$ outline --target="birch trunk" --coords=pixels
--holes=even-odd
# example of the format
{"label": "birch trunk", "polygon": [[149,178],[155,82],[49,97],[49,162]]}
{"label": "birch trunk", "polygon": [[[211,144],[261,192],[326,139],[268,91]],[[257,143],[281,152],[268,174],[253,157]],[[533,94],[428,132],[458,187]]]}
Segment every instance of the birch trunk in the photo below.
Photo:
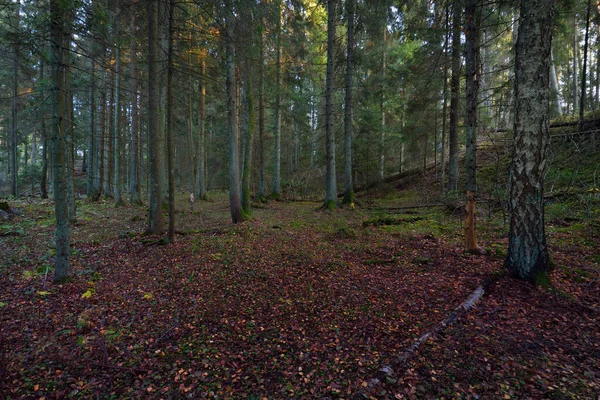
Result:
{"label": "birch trunk", "polygon": [[554,0],[521,0],[521,20],[517,42],[515,68],[515,85],[516,105],[515,110],[513,156],[510,168],[509,188],[509,215],[510,221],[508,255],[504,264],[511,275],[534,283],[538,283],[548,278],[549,260],[544,227],[544,176],[547,170],[546,153],[549,140],[548,117],[549,87],[549,71],[554,9]]}

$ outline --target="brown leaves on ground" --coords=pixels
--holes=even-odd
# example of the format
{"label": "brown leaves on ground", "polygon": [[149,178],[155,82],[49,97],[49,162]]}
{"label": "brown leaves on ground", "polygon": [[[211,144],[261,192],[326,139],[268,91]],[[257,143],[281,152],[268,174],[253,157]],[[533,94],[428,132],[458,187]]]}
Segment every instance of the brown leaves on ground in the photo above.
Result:
{"label": "brown leaves on ground", "polygon": [[539,289],[502,277],[476,307],[436,338],[427,342],[403,371],[396,371],[396,378],[375,387],[368,385],[381,365],[385,365],[465,299],[489,275],[501,269],[502,257],[466,255],[458,245],[427,235],[390,235],[381,227],[361,225],[370,217],[362,211],[317,212],[315,204],[275,202],[255,211],[255,219],[238,226],[229,225],[225,202],[197,203],[196,211],[177,214],[179,235],[169,246],[148,246],[143,243],[144,210],[133,207],[116,208],[84,205],[74,232],[73,281],[55,287],[43,268],[51,261],[52,225],[39,222],[51,211],[48,204],[27,211],[20,222],[39,221],[28,225],[23,236],[2,239],[8,262],[2,264],[0,301],[1,305],[0,367],[5,398],[111,398],[351,398],[358,396],[381,398],[594,398],[600,391],[600,335],[598,265],[589,249],[552,253],[558,267],[553,274],[555,290]]}

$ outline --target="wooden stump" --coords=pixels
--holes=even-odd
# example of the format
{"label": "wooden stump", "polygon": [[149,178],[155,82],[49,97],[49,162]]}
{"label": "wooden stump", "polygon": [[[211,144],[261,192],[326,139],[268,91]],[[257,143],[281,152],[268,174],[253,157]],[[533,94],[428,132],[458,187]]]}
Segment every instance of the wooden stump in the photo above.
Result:
{"label": "wooden stump", "polygon": [[477,241],[475,227],[475,216],[476,202],[473,192],[467,191],[467,195],[466,214],[464,227],[465,235],[465,247],[466,251],[476,254],[485,254],[485,250],[484,250],[478,246]]}

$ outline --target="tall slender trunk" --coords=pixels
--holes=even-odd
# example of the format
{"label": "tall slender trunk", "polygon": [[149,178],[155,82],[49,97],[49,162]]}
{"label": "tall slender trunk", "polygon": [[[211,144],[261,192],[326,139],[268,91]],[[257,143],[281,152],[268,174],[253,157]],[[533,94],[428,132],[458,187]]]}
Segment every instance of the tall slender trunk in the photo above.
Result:
{"label": "tall slender trunk", "polygon": [[159,135],[158,100],[158,87],[159,83],[158,68],[158,45],[159,37],[158,32],[159,26],[158,24],[159,0],[148,0],[148,93],[148,122],[150,177],[149,188],[150,186],[149,217],[147,231],[149,233],[158,234],[163,232],[164,228],[164,224],[161,210],[162,202],[160,165],[158,158],[160,133]]}
{"label": "tall slender trunk", "polygon": [[113,185],[114,171],[114,140],[115,112],[115,83],[116,75],[114,69],[110,73],[111,77],[110,94],[108,114],[108,121],[106,143],[107,143],[106,158],[106,166],[104,188],[104,196],[108,198],[112,197],[114,195],[112,185]]}
{"label": "tall slender trunk", "polygon": [[71,88],[71,83],[70,38],[69,36],[65,36],[64,50],[65,70],[64,78],[65,110],[65,122],[67,153],[66,159],[67,177],[67,182],[66,186],[69,211],[69,220],[73,223],[76,219],[75,186],[74,183],[75,168],[74,151],[74,119],[73,96]]}
{"label": "tall slender trunk", "polygon": [[120,11],[119,0],[116,0],[115,21],[115,33],[114,31],[116,45],[115,46],[115,70],[114,103],[114,115],[113,119],[114,125],[113,129],[114,151],[114,194],[115,206],[120,206],[125,204],[121,196],[122,183],[121,164],[121,154],[120,143],[121,139],[120,130],[120,58],[119,31],[119,17]]}
{"label": "tall slender trunk", "polygon": [[553,54],[551,51],[550,83],[551,81],[551,103],[554,117],[559,117],[562,113],[560,101],[560,96],[558,80],[556,69],[556,66],[554,60]]}
{"label": "tall slender trunk", "polygon": [[[41,198],[48,199],[47,187],[48,165],[48,147],[50,142],[48,139],[46,128],[46,108],[42,105],[41,114],[41,128],[43,144],[42,161],[42,170],[41,175],[40,188]],[[40,80],[44,82],[44,74],[45,64],[43,58],[40,64]],[[44,96],[44,92],[42,92],[42,96]]]}
{"label": "tall slender trunk", "polygon": [[317,117],[316,102],[314,92],[311,96],[311,101],[310,108],[311,106],[310,117],[311,141],[310,164],[310,168],[313,168],[315,164],[316,154],[316,149],[317,123]]}
{"label": "tall slender trunk", "polygon": [[579,109],[579,73],[578,75],[579,67],[579,42],[577,20],[577,16],[574,16],[573,20],[573,24],[574,28],[573,32],[573,94],[572,92],[573,100],[573,114],[574,116]]}
{"label": "tall slender trunk", "polygon": [[334,49],[335,33],[335,6],[336,0],[328,0],[327,3],[327,56],[326,79],[326,91],[325,93],[326,101],[326,185],[325,208],[332,210],[336,208],[337,204],[337,190],[335,160],[335,136],[333,126],[333,94],[334,72],[334,57],[335,53]]}
{"label": "tall slender trunk", "polygon": [[345,136],[344,151],[345,160],[344,167],[344,185],[345,183],[343,203],[353,205],[355,199],[353,186],[352,167],[352,86],[353,64],[354,32],[354,0],[347,0],[346,9],[347,7],[347,47],[346,70],[346,80],[344,112],[345,112],[344,119]]}
{"label": "tall slender trunk", "polygon": [[108,85],[107,84],[106,78],[104,78],[104,82],[103,89],[101,95],[101,101],[102,105],[101,110],[101,139],[99,153],[99,159],[98,166],[99,164],[98,178],[96,200],[98,200],[102,194],[105,188],[106,177],[105,176],[106,170],[105,166],[106,156],[106,93]]}
{"label": "tall slender trunk", "polygon": [[262,31],[260,34],[259,57],[259,83],[258,88],[259,92],[258,97],[258,107],[259,115],[258,119],[259,147],[259,182],[257,195],[258,199],[263,199],[266,193],[265,186],[265,176],[264,153],[264,39]]}
{"label": "tall slender trunk", "polygon": [[205,168],[206,164],[206,102],[206,86],[205,82],[206,68],[206,62],[205,57],[203,54],[201,61],[200,93],[198,115],[199,146],[198,151],[198,156],[197,191],[198,199],[207,200],[206,186],[207,187],[205,178],[206,174]]}
{"label": "tall slender trunk", "polygon": [[19,196],[18,189],[18,115],[18,88],[19,66],[18,57],[19,59],[19,41],[17,38],[19,30],[20,16],[20,2],[16,2],[16,21],[14,42],[13,49],[13,69],[12,90],[11,113],[11,142],[10,159],[11,181],[11,193],[15,198]]}
{"label": "tall slender trunk", "polygon": [[136,63],[136,58],[135,23],[135,18],[136,12],[131,13],[130,29],[131,33],[130,46],[131,99],[131,112],[130,153],[130,183],[129,187],[130,193],[130,204],[142,204],[140,192],[139,160],[138,162],[139,155],[138,148],[139,134],[138,119],[139,121],[137,72]]}
{"label": "tall slender trunk", "polygon": [[226,28],[225,34],[226,56],[226,86],[228,126],[229,177],[230,210],[233,223],[238,223],[243,221],[244,217],[241,205],[240,191],[238,135],[236,112],[236,96],[234,91],[235,67],[234,63],[233,26],[233,20],[234,18],[231,0],[226,0],[225,20]]}
{"label": "tall slender trunk", "polygon": [[168,12],[169,20],[167,64],[167,116],[167,129],[166,133],[167,145],[167,158],[168,180],[168,201],[169,207],[168,242],[174,243],[175,223],[175,209],[174,188],[175,184],[174,167],[173,159],[174,155],[174,134],[173,130],[174,126],[173,103],[173,57],[174,25],[175,0],[170,0]]}
{"label": "tall slender trunk", "polygon": [[273,128],[275,144],[274,145],[274,162],[273,171],[272,192],[271,197],[275,199],[279,199],[281,195],[281,38],[282,34],[281,19],[281,0],[277,0],[277,20],[276,59],[276,71],[275,94],[274,117],[274,128]]}
{"label": "tall slender trunk", "polygon": [[387,43],[387,25],[385,22],[383,28],[382,53],[381,77],[380,110],[381,118],[380,127],[379,150],[379,179],[382,180],[385,178],[385,154],[386,126],[385,96],[386,84],[386,67],[387,49],[386,51]]}
{"label": "tall slender trunk", "polygon": [[595,109],[599,108],[600,106],[600,28],[598,34],[597,32],[596,49],[596,70],[595,91]]}
{"label": "tall slender trunk", "polygon": [[246,216],[250,215],[251,211],[250,186],[250,182],[252,159],[252,135],[254,128],[254,117],[252,85],[252,73],[249,66],[247,57],[245,57],[244,74],[243,103],[243,146],[242,179],[241,186],[242,192],[241,207]]}
{"label": "tall slender trunk", "polygon": [[451,85],[450,86],[451,91],[450,112],[449,137],[449,163],[448,190],[458,190],[458,177],[459,173],[458,166],[458,118],[460,85],[460,54],[461,4],[460,0],[454,0],[453,6],[452,63]]}
{"label": "tall slender trunk", "polygon": [[586,101],[587,66],[588,58],[589,32],[590,19],[591,5],[591,0],[588,0],[586,18],[586,27],[585,32],[584,45],[583,64],[581,78],[581,96],[579,114],[579,127],[580,131],[583,130],[584,116]]}
{"label": "tall slender trunk", "polygon": [[[192,194],[195,193],[195,167],[196,163],[195,148],[194,138],[193,119],[193,113],[194,109],[193,100],[193,79],[190,75],[188,78],[188,111],[187,148],[185,149],[188,159],[187,167],[188,171],[188,192]],[[191,55],[188,60],[191,66]]]}
{"label": "tall slender trunk", "polygon": [[89,166],[87,170],[87,190],[86,194],[88,198],[93,198],[95,194],[94,191],[94,185],[95,163],[97,155],[96,152],[95,127],[95,106],[96,108],[95,99],[95,61],[92,57],[91,61],[90,76],[90,93],[89,97],[90,111],[90,125],[88,135],[88,147],[87,151],[88,157],[88,162]]}
{"label": "tall slender trunk", "polygon": [[65,96],[64,89],[65,69],[64,26],[65,10],[61,7],[64,3],[58,0],[50,0],[51,48],[52,86],[52,131],[53,153],[53,167],[54,175],[53,179],[55,204],[56,232],[55,271],[54,282],[62,282],[70,277],[70,241],[69,210],[66,189],[66,183],[68,172],[66,167],[65,114]]}
{"label": "tall slender trunk", "polygon": [[465,31],[466,47],[465,65],[466,73],[466,146],[465,163],[467,210],[465,221],[465,246],[467,251],[476,252],[480,251],[476,238],[475,223],[475,213],[477,185],[476,172],[476,152],[478,121],[478,97],[480,77],[479,70],[479,35],[480,15],[479,0],[467,0],[465,10],[466,27]]}

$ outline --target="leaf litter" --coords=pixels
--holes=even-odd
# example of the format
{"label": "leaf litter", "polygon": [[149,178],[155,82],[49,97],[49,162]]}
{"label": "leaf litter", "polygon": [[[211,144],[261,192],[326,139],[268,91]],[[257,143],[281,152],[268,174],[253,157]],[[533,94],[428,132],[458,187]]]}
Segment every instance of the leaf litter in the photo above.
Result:
{"label": "leaf litter", "polygon": [[[0,359],[3,395],[7,398],[111,398],[359,398],[593,398],[600,392],[600,346],[598,262],[592,262],[595,246],[553,249],[555,264],[571,266],[553,271],[553,289],[536,289],[500,275],[483,299],[468,313],[458,316],[456,323],[426,341],[401,371],[374,386],[368,381],[465,300],[482,281],[502,270],[502,257],[466,255],[452,238],[415,233],[398,235],[365,223],[373,217],[365,210],[316,211],[315,203],[273,203],[255,210],[253,220],[232,227],[221,199],[200,204],[197,211],[177,213],[179,234],[174,244],[150,247],[144,243],[144,209],[133,207],[114,208],[106,204],[80,206],[80,222],[73,228],[73,281],[57,287],[42,270],[51,260],[52,224],[26,223],[50,214],[51,204],[38,204],[18,221],[27,226],[22,236],[1,238],[7,261],[2,264]],[[571,265],[580,272],[574,280]]]}

